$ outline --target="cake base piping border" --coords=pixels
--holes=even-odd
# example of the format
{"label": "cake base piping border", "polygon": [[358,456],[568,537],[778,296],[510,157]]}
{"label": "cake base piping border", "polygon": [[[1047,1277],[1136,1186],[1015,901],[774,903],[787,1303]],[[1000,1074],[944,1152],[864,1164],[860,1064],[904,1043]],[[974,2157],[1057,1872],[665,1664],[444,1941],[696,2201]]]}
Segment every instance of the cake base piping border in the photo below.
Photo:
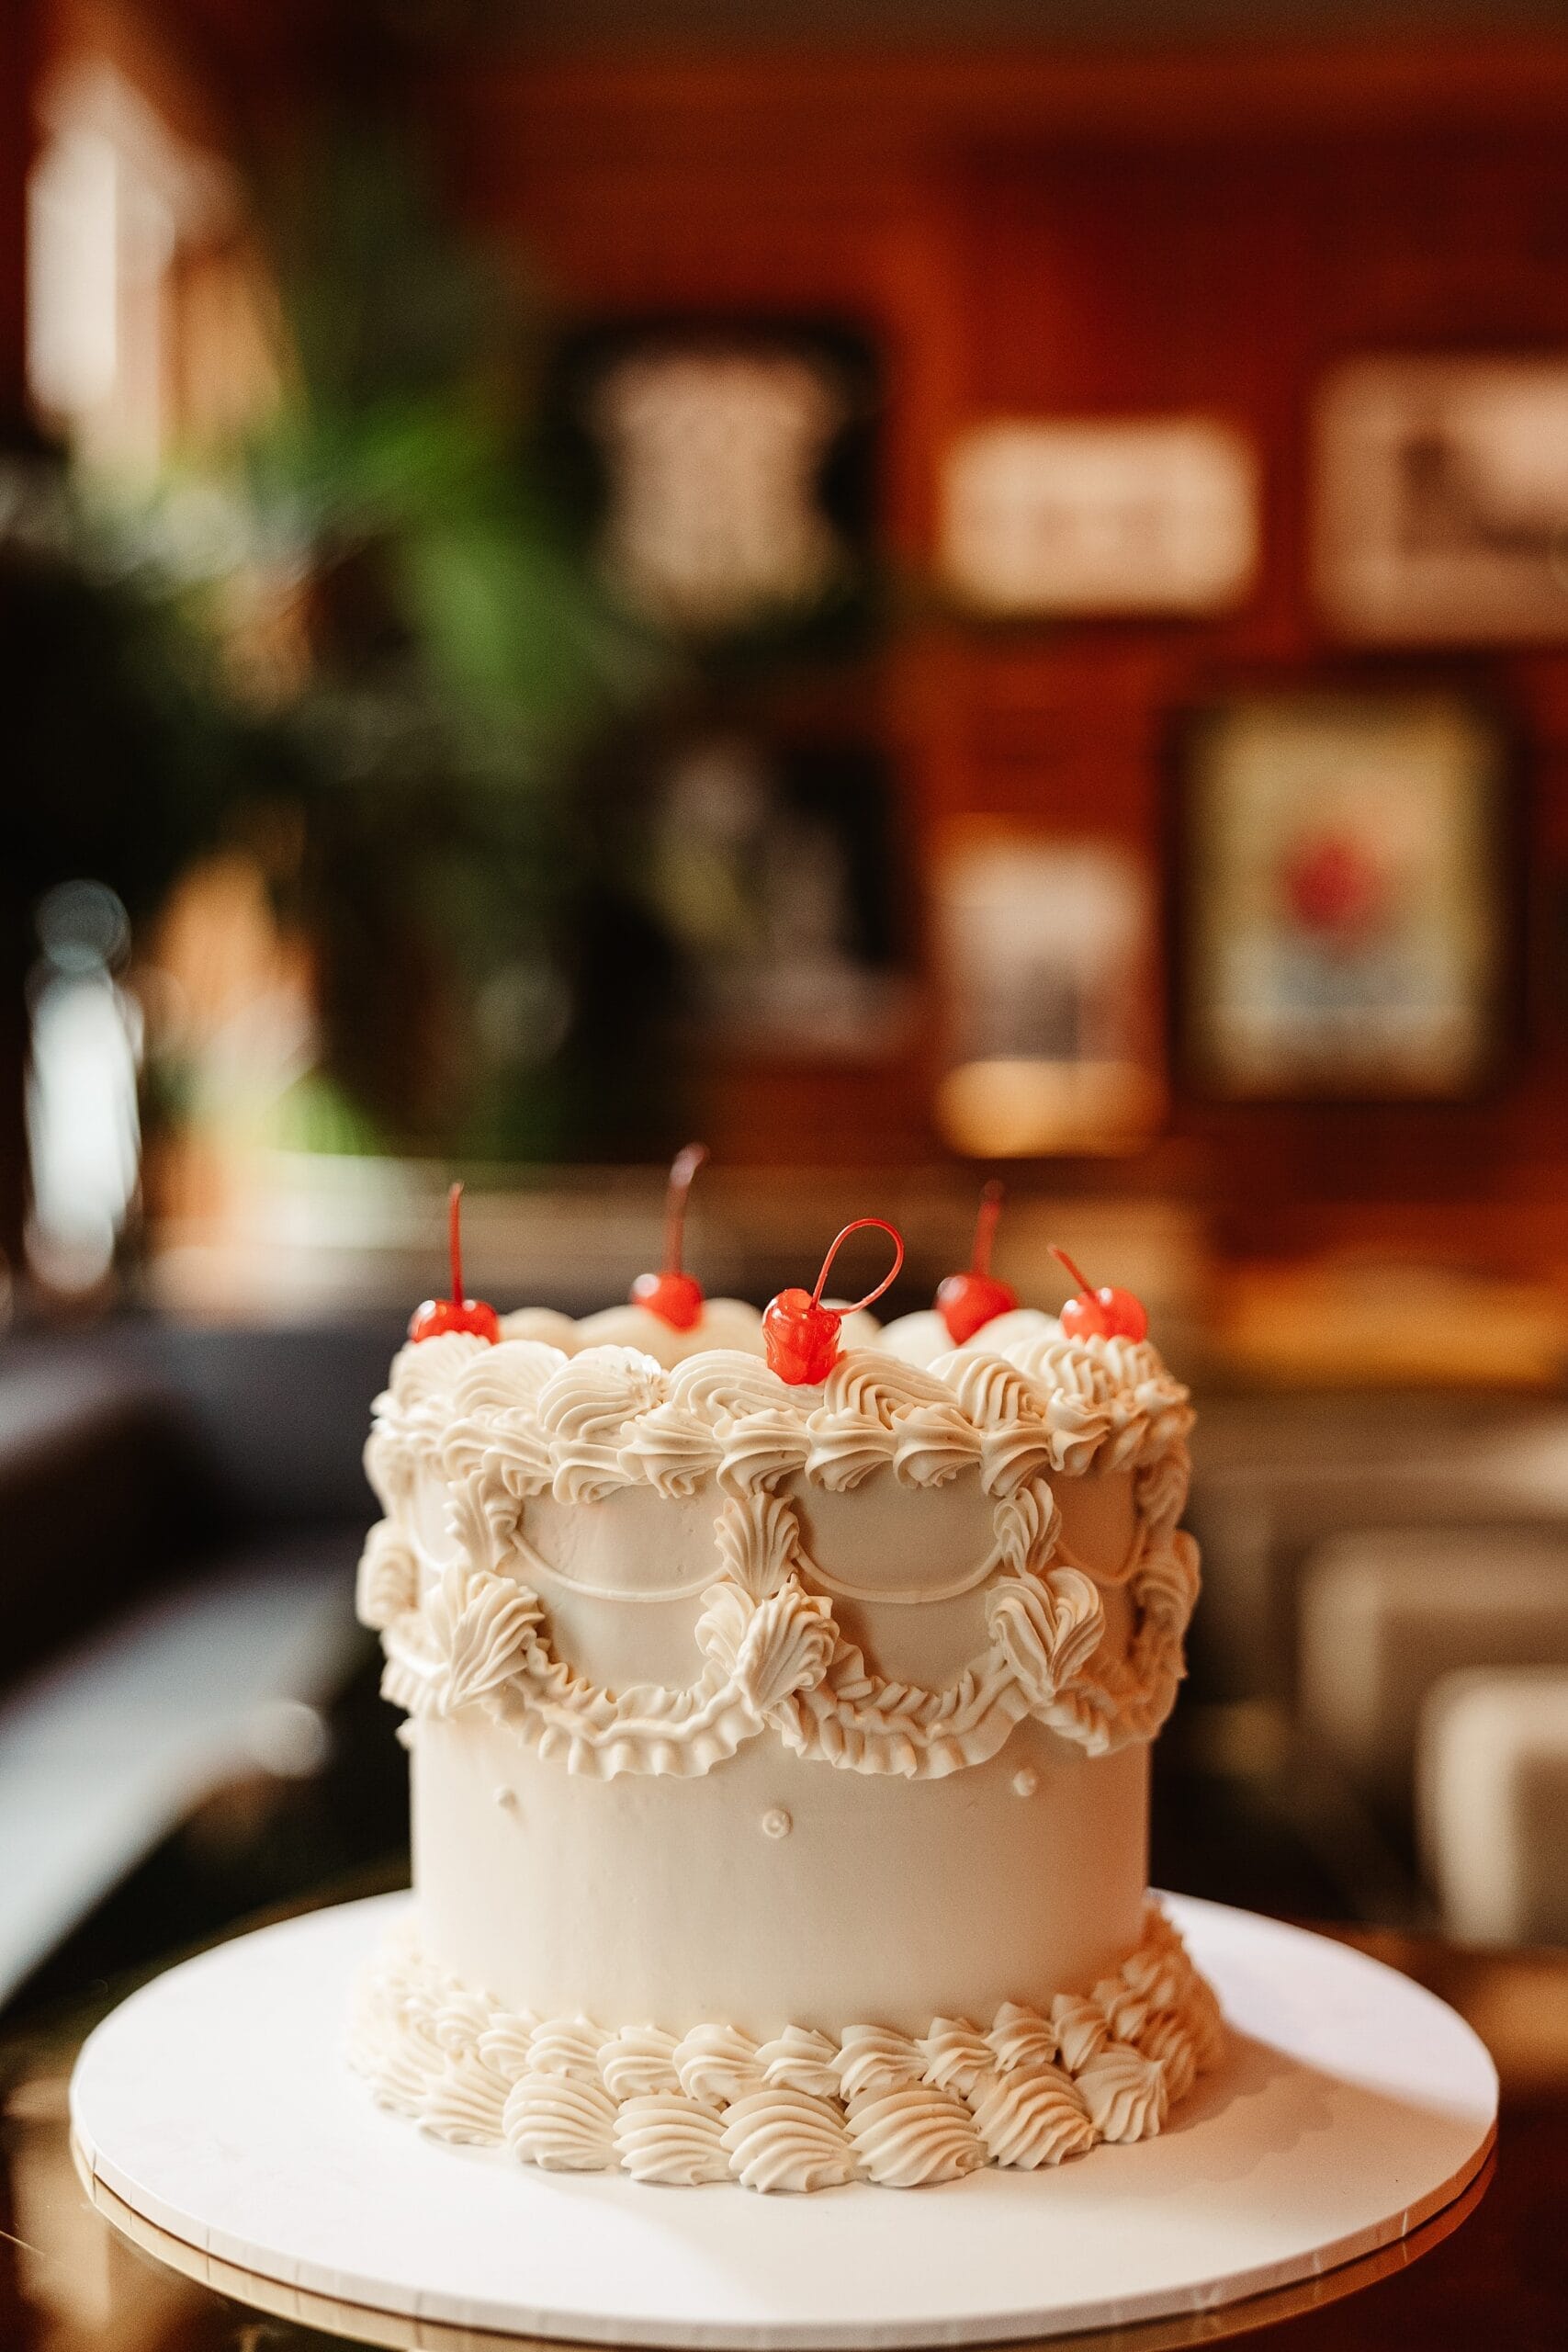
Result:
{"label": "cake base piping border", "polygon": [[1084,2154],[1097,2144],[1151,2138],[1224,2046],[1219,2006],[1161,1907],[1150,1901],[1134,1950],[1087,1995],[1058,1995],[1042,2007],[1006,2003],[984,2031],[964,2018],[936,2018],[921,2038],[867,2024],[829,2035],[796,2026],[761,2044],[728,2024],[700,2025],[680,2038],[653,2026],[604,2030],[583,2018],[542,2020],[506,2010],[433,1962],[410,1926],[388,1939],[357,1986],[345,2055],[378,2099],[440,2140],[507,2148],[517,2159],[555,2170],[624,2170],[640,2182],[688,2186],[732,2178],[759,2190],[809,2191],[859,2180],[904,2188],[952,2180],[987,2165],[1031,2169]]}

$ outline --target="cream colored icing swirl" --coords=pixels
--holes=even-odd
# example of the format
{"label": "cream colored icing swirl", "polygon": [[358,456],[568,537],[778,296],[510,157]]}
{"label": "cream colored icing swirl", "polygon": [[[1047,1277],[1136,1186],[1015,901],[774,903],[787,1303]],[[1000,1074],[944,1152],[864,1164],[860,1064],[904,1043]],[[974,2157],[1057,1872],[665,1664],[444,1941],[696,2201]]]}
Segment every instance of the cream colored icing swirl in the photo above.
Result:
{"label": "cream colored icing swirl", "polygon": [[383,1686],[388,1695],[415,1713],[427,1708],[439,1714],[450,1714],[500,1691],[509,1682],[527,1655],[542,1612],[534,1594],[512,1581],[475,1569],[462,1559],[450,1566],[425,1597],[416,1632],[392,1654],[390,1669]]}
{"label": "cream colored icing swirl", "polygon": [[655,1360],[630,1349],[603,1347],[569,1360],[547,1383],[538,1395],[536,1407],[540,1429],[548,1442],[554,1471],[552,1488],[558,1501],[579,1503],[596,1501],[623,1485],[626,1476],[620,1458],[628,1422],[664,1401],[665,1375]]}
{"label": "cream colored icing swirl", "polygon": [[874,2096],[922,2079],[924,2058],[916,2041],[890,2029],[863,2024],[847,2027],[841,2038],[838,2067],[840,2093],[848,2104],[868,2095]]}
{"label": "cream colored icing swirl", "polygon": [[793,2025],[758,2049],[755,2058],[768,2086],[799,2090],[818,2098],[833,2098],[839,2094],[839,2050],[830,2039],[818,2031]]}
{"label": "cream colored icing swirl", "polygon": [[768,2086],[750,2092],[729,2106],[723,2121],[722,2141],[734,2177],[745,2186],[763,2192],[807,2193],[846,2183],[855,2176],[855,2164],[841,2114],[830,2102],[788,2087]]}
{"label": "cream colored icing swirl", "polygon": [[1083,2097],[1070,2075],[1052,2065],[1023,2072],[994,2075],[974,2100],[975,2122],[991,2163],[999,2166],[1032,2170],[1086,2153],[1095,2143],[1097,2132]]}
{"label": "cream colored icing swirl", "polygon": [[987,2041],[995,2065],[1003,2075],[1036,2071],[1050,2065],[1057,2054],[1057,2038],[1053,2025],[1036,2012],[1010,2002],[999,2010]]}
{"label": "cream colored icing swirl", "polygon": [[[685,2185],[730,2176],[757,2189],[802,2193],[860,2177],[890,2188],[953,2179],[985,2163],[1029,2170],[1082,2154],[1099,2141],[1125,2142],[1152,2135],[1222,2046],[1217,2005],[1163,1914],[1151,1905],[1138,1947],[1089,1995],[1065,1995],[1037,2007],[1007,2003],[985,2032],[962,2019],[940,2018],[918,2040],[877,2025],[851,2025],[836,2035],[793,2024],[760,2044],[730,2024],[699,2025],[679,2039],[653,2025],[606,2030],[586,2018],[537,2021],[510,2016],[425,1960],[405,1929],[394,1936],[360,1981],[350,2022],[346,2054],[379,2098],[441,2138],[508,2148],[522,2160],[558,2169],[624,2169],[635,2179]],[[1107,2013],[1123,2017],[1129,2038],[1111,2037]],[[1166,1997],[1151,2007],[1147,1987]]]}
{"label": "cream colored icing swirl", "polygon": [[724,2141],[724,2122],[718,2111],[676,2091],[637,2095],[624,2101],[615,2119],[614,2143],[620,2165],[637,2180],[673,2186],[693,2186],[728,2177],[731,2161]]}
{"label": "cream colored icing swirl", "polygon": [[509,2089],[526,2069],[530,2050],[538,2021],[535,2018],[512,2016],[495,2009],[478,2039],[479,2052],[487,2066]]}
{"label": "cream colored icing swirl", "polygon": [[849,2131],[859,2164],[870,2179],[888,2188],[913,2188],[956,2179],[986,2164],[987,2154],[967,2105],[955,2095],[916,2081],[857,2101],[849,2109]]}
{"label": "cream colored icing swirl", "polygon": [[828,1411],[824,1407],[806,1423],[810,1444],[805,1465],[807,1477],[834,1493],[851,1492],[876,1472],[893,1464],[898,1439],[892,1424],[874,1415]]}
{"label": "cream colored icing swirl", "polygon": [[773,1404],[737,1418],[727,1425],[723,1455],[716,1475],[718,1485],[728,1493],[743,1496],[759,1487],[774,1487],[788,1478],[807,1469],[813,1449],[809,1428],[796,1414],[780,1404]]}
{"label": "cream colored icing swirl", "polygon": [[736,2100],[759,2085],[761,2079],[755,2042],[732,2025],[711,2024],[695,2028],[680,2041],[672,2059],[682,2089],[692,2098],[711,2104]]}
{"label": "cream colored icing swirl", "polygon": [[[885,1462],[913,1485],[942,1483],[978,1461],[991,1492],[1047,1468],[1073,1474],[1103,1452],[1107,1466],[1151,1460],[1179,1445],[1191,1421],[1186,1395],[1147,1342],[1066,1339],[1054,1320],[1024,1312],[997,1319],[963,1350],[947,1347],[925,1367],[902,1360],[865,1317],[855,1319],[876,1342],[867,1347],[845,1326],[845,1350],[822,1387],[788,1387],[754,1352],[733,1345],[735,1320],[724,1321],[730,1342],[715,1347],[703,1328],[688,1337],[659,1326],[660,1347],[589,1340],[590,1327],[533,1310],[505,1319],[503,1341],[492,1349],[472,1335],[448,1334],[402,1349],[378,1409],[378,1426],[396,1449],[437,1444],[448,1421],[513,1417],[513,1442],[531,1415],[547,1442],[558,1497],[584,1501],[641,1479],[651,1485],[714,1473],[731,1490],[776,1481],[800,1468],[827,1485],[850,1486]],[[750,1329],[761,1322],[733,1302],[716,1302]],[[642,1310],[623,1310],[642,1319],[614,1329],[650,1338]],[[393,1476],[385,1445],[377,1457],[383,1481]]]}
{"label": "cream colored icing swirl", "polygon": [[616,1452],[616,1464],[629,1479],[646,1478],[666,1498],[685,1499],[695,1494],[705,1478],[716,1472],[725,1460],[725,1450],[715,1429],[705,1419],[669,1399],[640,1415],[633,1425],[633,1434]]}
{"label": "cream colored icing swirl", "polygon": [[601,2079],[601,2054],[606,2040],[604,2030],[581,2017],[577,2019],[550,2021],[537,2026],[529,2047],[527,2064],[531,2073],[592,2082]]}
{"label": "cream colored icing swirl", "polygon": [[1166,2116],[1168,2098],[1163,2064],[1129,2045],[1111,2041],[1075,2079],[1096,2133],[1106,2142],[1122,2143],[1151,2136],[1159,2131]]}
{"label": "cream colored icing swirl", "polygon": [[1188,2018],[1174,2006],[1150,2013],[1138,2034],[1137,2046],[1145,2057],[1158,2061],[1164,2068],[1167,2095],[1171,2106],[1185,2098],[1194,2084],[1199,2069],[1199,2039]]}
{"label": "cream colored icing swirl", "polygon": [[967,2096],[994,2070],[995,2057],[987,2038],[965,2019],[938,2018],[918,2045],[924,2061],[924,2078],[939,2088],[953,2089]]}
{"label": "cream colored icing swirl", "polygon": [[617,2101],[678,2093],[682,2087],[675,2062],[677,2037],[653,2026],[624,2028],[604,2044],[600,2054],[601,2072],[606,2087]]}
{"label": "cream colored icing swirl", "polygon": [[1111,2038],[1103,2013],[1093,2001],[1086,1997],[1063,1995],[1055,1997],[1051,2009],[1051,2025],[1063,2063],[1076,2075],[1093,2061]]}
{"label": "cream colored icing swirl", "polygon": [[439,2077],[423,2095],[420,2115],[421,2127],[434,2136],[459,2144],[492,2145],[502,2133],[509,2086],[491,2071],[477,2053],[466,2053],[448,2060]]}
{"label": "cream colored icing swirl", "polygon": [[503,2141],[514,2157],[549,2170],[604,2170],[616,2161],[614,2133],[617,2112],[615,2101],[603,2085],[558,2075],[529,2072],[523,2075],[506,2098],[502,2130]]}
{"label": "cream colored icing swirl", "polygon": [[420,1574],[418,1557],[409,1539],[388,1520],[373,1526],[358,1565],[355,1599],[356,1612],[362,1623],[382,1633],[401,1615],[418,1608],[420,1597]]}
{"label": "cream colored icing swirl", "polygon": [[[703,1774],[769,1729],[799,1755],[857,1772],[935,1779],[988,1759],[1027,1714],[1095,1755],[1155,1733],[1173,1701],[1197,1578],[1195,1546],[1174,1526],[1187,1478],[1187,1400],[1146,1344],[1067,1340],[1052,1319],[1022,1311],[987,1325],[979,1343],[913,1364],[882,1346],[848,1348],[820,1388],[791,1389],[747,1346],[713,1347],[717,1304],[706,1328],[653,1353],[622,1342],[641,1317],[562,1328],[562,1318],[509,1317],[498,1347],[456,1333],[400,1351],[367,1457],[389,1517],[369,1537],[357,1588],[360,1611],[384,1636],[387,1695],[414,1713],[482,1709],[573,1772]],[[526,1517],[535,1496],[591,1508],[630,1485],[686,1505],[711,1491],[717,1571],[698,1619],[690,1681],[602,1688],[553,1651],[542,1603],[521,1577],[560,1574],[529,1545]],[[862,1590],[808,1555],[791,1481],[842,1493],[874,1476],[924,1492],[974,1479],[990,1505],[995,1546],[953,1574]],[[952,1598],[983,1586],[987,1645],[946,1686],[923,1690],[885,1678],[839,1624],[828,1596],[911,1604]],[[1099,1585],[1057,1555],[1061,1519],[1050,1481],[1085,1466],[1096,1448],[1135,1465],[1142,1533],[1118,1577],[1133,1603],[1132,1632],[1111,1642]],[[449,1544],[437,1540],[417,1487],[433,1467],[443,1474]],[[727,1328],[745,1334],[747,1310],[735,1308]]]}
{"label": "cream colored icing swirl", "polygon": [[903,1415],[896,1425],[897,1442],[892,1458],[895,1476],[905,1485],[929,1488],[947,1485],[981,1462],[984,1438],[956,1403],[946,1400],[917,1406]]}

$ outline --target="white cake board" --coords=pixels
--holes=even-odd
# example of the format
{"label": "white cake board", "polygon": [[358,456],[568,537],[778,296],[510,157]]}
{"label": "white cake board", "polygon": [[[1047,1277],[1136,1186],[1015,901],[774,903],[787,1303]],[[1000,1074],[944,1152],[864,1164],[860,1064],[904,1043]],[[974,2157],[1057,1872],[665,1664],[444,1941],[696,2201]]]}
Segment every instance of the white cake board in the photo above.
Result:
{"label": "white cake board", "polygon": [[378,2107],[339,2054],[352,1979],[410,1898],[396,1895],[305,1916],[220,1947],[146,1985],[95,2030],[80,2055],[70,2089],[73,2135],[85,2171],[133,2213],[207,2256],[293,2289],[421,2321],[587,2342],[793,2352],[793,2347],[936,2346],[1035,2338],[1205,2311],[1307,2279],[1404,2238],[1456,2199],[1483,2165],[1495,2132],[1496,2075],[1483,2044],[1450,2009],[1408,1980],[1346,1947],[1247,1913],[1182,1898],[1168,1906],[1228,2014],[1234,2046],[1155,2140],[1032,2175],[988,2170],[950,2186],[906,2192],[859,2185],[801,2198],[765,2198],[725,2183],[692,2189],[647,2188],[619,2174],[566,2175],[519,2165],[503,2151],[451,2148]]}

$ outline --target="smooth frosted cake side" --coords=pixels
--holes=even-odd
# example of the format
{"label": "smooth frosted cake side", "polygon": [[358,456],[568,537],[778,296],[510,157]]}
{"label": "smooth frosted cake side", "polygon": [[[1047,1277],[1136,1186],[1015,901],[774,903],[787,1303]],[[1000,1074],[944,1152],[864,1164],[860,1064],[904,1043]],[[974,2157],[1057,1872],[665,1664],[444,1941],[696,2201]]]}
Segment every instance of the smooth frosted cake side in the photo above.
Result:
{"label": "smooth frosted cake side", "polygon": [[819,1387],[787,1386],[767,1366],[753,1310],[716,1300],[688,1334],[634,1306],[576,1324],[538,1312],[506,1318],[500,1345],[455,1332],[401,1351],[366,1458],[383,1511],[360,1566],[359,1611],[384,1636],[386,1694],[407,1712],[413,1798],[415,1918],[361,1987],[350,2054],[380,2098],[447,2139],[504,2144],[525,2161],[662,2180],[811,2189],[858,2177],[903,2187],[953,2177],[986,2162],[1031,2166],[1155,2132],[1217,2045],[1214,2004],[1145,1889],[1148,1746],[1173,1702],[1197,1580],[1195,1547],[1178,1525],[1187,1492],[1189,1402],[1147,1342],[1065,1337],[1055,1319],[1025,1310],[1000,1317],[957,1351],[934,1315],[845,1324],[846,1351]]}

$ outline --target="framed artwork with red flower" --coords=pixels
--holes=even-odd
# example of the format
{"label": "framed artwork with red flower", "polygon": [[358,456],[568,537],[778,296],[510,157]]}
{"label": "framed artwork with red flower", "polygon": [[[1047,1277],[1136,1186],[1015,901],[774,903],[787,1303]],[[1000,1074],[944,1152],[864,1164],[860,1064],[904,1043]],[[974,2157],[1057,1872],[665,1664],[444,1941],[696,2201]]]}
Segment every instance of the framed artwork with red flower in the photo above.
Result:
{"label": "framed artwork with red flower", "polygon": [[1176,943],[1179,1064],[1201,1092],[1236,1101],[1309,1099],[1441,1101],[1473,1095],[1495,1075],[1505,1038],[1511,930],[1510,762],[1506,730],[1477,702],[1446,690],[1313,690],[1245,694],[1196,713],[1182,735]]}

